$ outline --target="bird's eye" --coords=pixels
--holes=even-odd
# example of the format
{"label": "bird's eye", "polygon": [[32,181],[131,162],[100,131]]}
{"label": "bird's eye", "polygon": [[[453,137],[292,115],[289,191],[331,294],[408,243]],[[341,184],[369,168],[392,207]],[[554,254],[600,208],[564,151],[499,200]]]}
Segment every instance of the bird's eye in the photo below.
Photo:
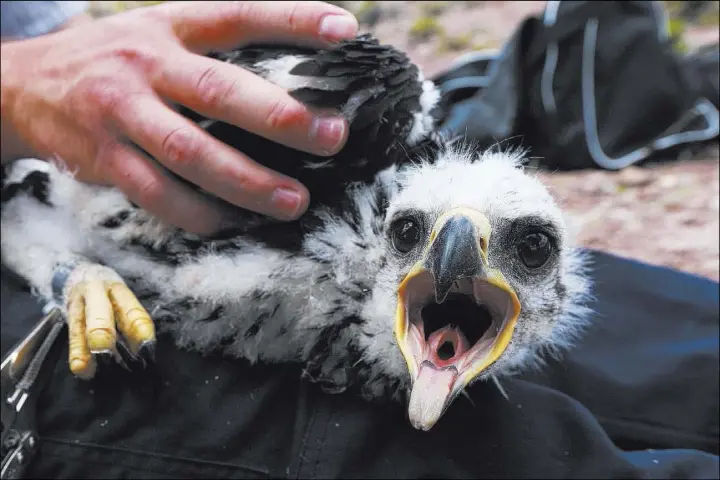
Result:
{"label": "bird's eye", "polygon": [[542,267],[548,260],[552,252],[552,244],[548,236],[542,233],[531,233],[523,238],[519,244],[517,249],[519,258],[526,267],[532,269],[536,269]]}
{"label": "bird's eye", "polygon": [[390,230],[391,238],[393,246],[397,251],[404,254],[410,251],[419,243],[421,235],[421,230],[419,225],[415,220],[408,218],[404,218],[396,221],[391,225]]}

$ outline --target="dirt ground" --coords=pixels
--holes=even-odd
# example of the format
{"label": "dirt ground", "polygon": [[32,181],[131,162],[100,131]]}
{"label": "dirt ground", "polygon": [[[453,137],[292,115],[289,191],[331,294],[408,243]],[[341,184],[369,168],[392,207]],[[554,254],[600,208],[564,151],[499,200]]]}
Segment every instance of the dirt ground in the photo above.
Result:
{"label": "dirt ground", "polygon": [[[672,267],[717,280],[720,276],[720,212],[720,162],[717,148],[711,148],[692,159],[645,167],[631,167],[620,172],[586,171],[567,173],[539,173],[568,213],[578,231],[578,241],[582,245],[655,264]],[[525,16],[541,13],[546,1],[506,1],[458,2],[344,2],[351,10],[356,11],[363,22],[361,30],[374,33],[382,42],[393,44],[406,51],[429,77],[447,68],[455,58],[469,51],[498,50]],[[682,37],[689,49],[719,40],[717,25],[701,26],[688,25]],[[424,39],[410,33],[421,24],[436,32]],[[379,18],[373,26],[368,26],[364,18],[371,4]]]}
{"label": "dirt ground", "polygon": [[[673,267],[717,280],[720,276],[719,221],[719,157],[717,148],[710,148],[707,152],[688,160],[642,168],[633,167],[621,172],[590,171],[551,174],[542,172],[541,176],[573,219],[578,229],[578,238],[582,245],[655,264]],[[466,52],[482,50],[499,50],[524,17],[540,13],[545,7],[545,1],[474,1],[418,2],[414,1],[368,2],[346,1],[337,3],[354,12],[361,21],[361,32],[371,32],[384,43],[392,44],[405,51],[423,70],[428,78],[449,67],[453,60]],[[682,39],[687,48],[692,49],[719,39],[716,1],[708,17],[692,22],[682,22]],[[159,2],[90,2],[98,14]],[[663,2],[672,10],[679,2]]]}
{"label": "dirt ground", "polygon": [[582,245],[655,264],[668,266],[718,280],[719,262],[719,215],[720,189],[718,179],[720,173],[717,151],[705,158],[649,167],[630,167],[618,173],[594,171],[571,173],[540,173],[542,178],[569,214],[578,231],[578,241]]}

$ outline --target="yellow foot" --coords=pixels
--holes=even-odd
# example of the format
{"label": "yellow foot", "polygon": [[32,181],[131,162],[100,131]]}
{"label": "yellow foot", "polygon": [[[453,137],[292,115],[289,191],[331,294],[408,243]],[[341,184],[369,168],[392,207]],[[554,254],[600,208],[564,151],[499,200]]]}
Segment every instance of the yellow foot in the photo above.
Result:
{"label": "yellow foot", "polygon": [[111,269],[100,265],[81,265],[71,274],[65,287],[69,337],[69,366],[73,374],[82,379],[90,379],[95,375],[97,368],[97,358],[110,357],[127,368],[126,360],[154,361],[156,336],[154,325],[148,313],[118,274]]}

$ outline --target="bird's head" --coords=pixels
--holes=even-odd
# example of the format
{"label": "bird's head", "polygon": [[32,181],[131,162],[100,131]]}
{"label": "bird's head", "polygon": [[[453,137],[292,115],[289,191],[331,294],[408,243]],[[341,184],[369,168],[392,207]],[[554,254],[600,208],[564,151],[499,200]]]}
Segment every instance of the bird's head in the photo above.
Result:
{"label": "bird's head", "polygon": [[582,304],[588,287],[580,254],[572,248],[562,213],[545,187],[521,168],[519,155],[498,152],[479,155],[450,149],[441,153],[437,161],[408,167],[400,173],[398,189],[389,202],[383,230],[387,261],[380,273],[370,309],[393,312],[394,339],[410,375],[409,418],[415,428],[428,430],[436,423],[458,394],[473,381],[506,374],[529,365],[538,358],[539,348],[565,346],[586,316]]}

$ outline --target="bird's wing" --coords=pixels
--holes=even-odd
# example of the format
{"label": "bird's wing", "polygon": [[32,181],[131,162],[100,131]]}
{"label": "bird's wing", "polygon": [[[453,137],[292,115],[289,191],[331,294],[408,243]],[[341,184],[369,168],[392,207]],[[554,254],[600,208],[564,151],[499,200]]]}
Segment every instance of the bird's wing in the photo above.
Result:
{"label": "bird's wing", "polygon": [[362,36],[327,49],[312,49],[274,45],[253,46],[222,53],[210,54],[214,58],[243,67],[288,90],[292,96],[312,107],[339,110],[350,122],[350,137],[344,148],[332,157],[317,156],[280,145],[226,123],[209,119],[183,108],[181,112],[199,124],[216,138],[241,151],[259,163],[297,179],[308,188],[314,205],[334,203],[350,182],[371,182],[377,173],[391,165],[410,161],[412,149],[432,137],[434,130],[432,111],[437,101],[437,95],[433,85],[423,79],[418,69],[405,54],[368,36]]}

